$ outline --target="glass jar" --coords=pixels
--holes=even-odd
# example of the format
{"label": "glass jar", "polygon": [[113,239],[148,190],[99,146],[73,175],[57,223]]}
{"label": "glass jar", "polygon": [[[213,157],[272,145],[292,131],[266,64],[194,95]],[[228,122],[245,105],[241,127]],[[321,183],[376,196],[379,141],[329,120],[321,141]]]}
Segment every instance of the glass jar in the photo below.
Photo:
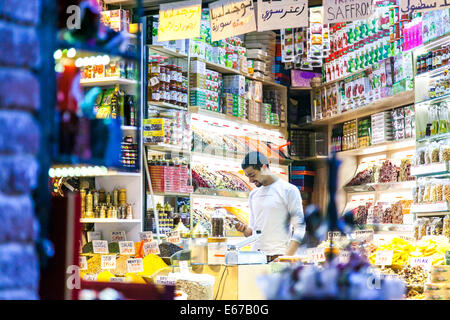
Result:
{"label": "glass jar", "polygon": [[216,209],[214,213],[211,216],[211,236],[214,238],[221,238],[225,237],[225,210],[223,209]]}
{"label": "glass jar", "polygon": [[191,264],[208,264],[208,233],[206,229],[202,227],[200,223],[197,224],[193,229],[190,234],[191,239],[190,240],[189,247],[191,251]]}
{"label": "glass jar", "polygon": [[227,247],[227,245],[226,238],[208,238],[208,264],[213,265],[218,265],[225,264],[225,258]]}

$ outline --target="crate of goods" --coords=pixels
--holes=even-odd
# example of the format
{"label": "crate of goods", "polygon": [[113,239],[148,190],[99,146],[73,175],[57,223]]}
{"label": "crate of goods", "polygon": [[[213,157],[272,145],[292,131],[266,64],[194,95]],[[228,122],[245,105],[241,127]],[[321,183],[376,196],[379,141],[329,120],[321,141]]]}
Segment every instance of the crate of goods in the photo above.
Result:
{"label": "crate of goods", "polygon": [[372,134],[371,141],[372,139],[372,144],[376,144],[388,141],[392,141],[392,120],[390,112],[386,111],[381,113],[373,114],[371,117],[371,126]]}

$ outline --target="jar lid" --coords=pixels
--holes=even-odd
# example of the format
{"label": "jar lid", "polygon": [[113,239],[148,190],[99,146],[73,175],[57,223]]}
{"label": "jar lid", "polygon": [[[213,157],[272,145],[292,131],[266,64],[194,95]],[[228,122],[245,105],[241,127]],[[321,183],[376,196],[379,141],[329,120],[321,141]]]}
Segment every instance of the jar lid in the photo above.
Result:
{"label": "jar lid", "polygon": [[178,231],[180,232],[180,236],[184,238],[188,238],[190,236],[189,233],[190,233],[188,228],[180,221],[175,228],[174,231]]}

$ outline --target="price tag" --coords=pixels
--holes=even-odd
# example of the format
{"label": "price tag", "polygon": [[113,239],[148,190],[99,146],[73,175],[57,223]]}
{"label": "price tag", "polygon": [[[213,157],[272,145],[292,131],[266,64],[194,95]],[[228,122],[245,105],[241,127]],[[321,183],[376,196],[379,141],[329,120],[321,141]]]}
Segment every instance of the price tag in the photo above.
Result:
{"label": "price tag", "polygon": [[109,243],[105,240],[93,240],[92,243],[93,247],[93,251],[94,253],[105,254],[109,253],[108,244]]}
{"label": "price tag", "polygon": [[174,244],[179,244],[181,243],[180,232],[178,231],[174,231],[167,233],[167,241]]}
{"label": "price tag", "polygon": [[179,261],[180,272],[183,273],[189,273],[189,269],[188,262],[186,261]]}
{"label": "price tag", "polygon": [[145,242],[143,246],[144,254],[144,256],[147,256],[149,254],[160,254],[160,250],[157,241],[152,241],[148,242]]}
{"label": "price tag", "polygon": [[108,281],[112,282],[119,283],[126,283],[126,281],[125,277],[113,277]]}
{"label": "price tag", "polygon": [[133,241],[119,241],[119,246],[120,254],[123,255],[133,255],[135,254],[135,250],[134,243]]}
{"label": "price tag", "polygon": [[314,263],[314,256],[315,252],[314,248],[308,248],[307,251],[307,259],[308,263]]}
{"label": "price tag", "polygon": [[351,252],[346,250],[340,250],[338,255],[338,259],[339,263],[343,264],[347,264],[349,261],[351,254]]}
{"label": "price tag", "polygon": [[124,231],[112,231],[111,234],[111,242],[127,241],[126,240],[126,232]]}
{"label": "price tag", "polygon": [[96,281],[97,279],[97,275],[93,274],[87,274],[83,276],[83,280],[90,281]]}
{"label": "price tag", "polygon": [[101,268],[104,269],[115,269],[116,267],[116,256],[114,255],[102,255],[101,258]]}
{"label": "price tag", "polygon": [[319,248],[315,248],[314,253],[314,261],[315,263],[322,262],[326,261],[325,254],[325,248],[317,247]]}
{"label": "price tag", "polygon": [[430,257],[414,257],[410,259],[410,264],[412,267],[417,266],[421,266],[425,269],[423,270],[429,271],[431,270],[432,262],[432,258]]}
{"label": "price tag", "polygon": [[102,233],[101,231],[97,231],[91,232],[91,231],[87,233],[88,242],[90,242],[94,240],[102,240]]}
{"label": "price tag", "polygon": [[155,283],[161,285],[173,285],[175,284],[175,280],[171,277],[165,276],[156,276]]}
{"label": "price tag", "polygon": [[334,231],[332,232],[328,232],[328,240],[339,240],[341,236],[341,233],[338,231]]}
{"label": "price tag", "polygon": [[88,266],[87,265],[87,261],[86,256],[80,256],[79,259],[79,264],[80,270],[87,270]]}
{"label": "price tag", "polygon": [[410,242],[414,242],[415,240],[415,238],[409,236],[399,235],[398,237],[402,239]]}
{"label": "price tag", "polygon": [[355,240],[361,242],[365,241],[370,242],[373,240],[374,232],[373,230],[356,230],[353,235],[354,235]]}
{"label": "price tag", "polygon": [[375,265],[386,266],[392,265],[393,251],[394,250],[384,250],[382,251],[377,251]]}
{"label": "price tag", "polygon": [[150,241],[154,240],[153,239],[153,233],[151,231],[147,231],[145,232],[139,232],[139,237],[140,241],[144,240],[145,242]]}
{"label": "price tag", "polygon": [[127,262],[127,271],[130,273],[135,273],[142,272],[144,271],[143,262],[142,258],[137,258],[133,259],[128,259]]}

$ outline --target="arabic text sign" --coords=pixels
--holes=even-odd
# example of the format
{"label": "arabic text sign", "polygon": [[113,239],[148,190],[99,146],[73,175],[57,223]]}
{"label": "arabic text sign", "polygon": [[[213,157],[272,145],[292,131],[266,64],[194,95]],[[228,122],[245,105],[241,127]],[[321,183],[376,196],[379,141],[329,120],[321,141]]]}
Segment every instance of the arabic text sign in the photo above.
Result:
{"label": "arabic text sign", "polygon": [[365,19],[371,16],[373,12],[373,0],[324,0],[323,5],[324,3],[324,24],[331,23],[348,22],[358,20]]}
{"label": "arabic text sign", "polygon": [[256,31],[256,27],[255,12],[252,0],[221,0],[209,4],[211,27],[211,41],[217,41],[226,38],[250,32]]}
{"label": "arabic text sign", "polygon": [[183,39],[194,38],[200,36],[201,12],[201,0],[193,0],[191,1],[183,1],[171,3],[161,4],[159,12],[158,35],[158,41],[165,41]]}
{"label": "arabic text sign", "polygon": [[434,10],[440,10],[450,8],[450,1],[446,0],[400,0],[400,14],[407,14],[417,12],[422,12]]}
{"label": "arabic text sign", "polygon": [[276,1],[266,0],[258,0],[257,7],[257,23],[258,31],[263,31],[288,28],[301,27],[308,26],[308,5],[307,0],[280,0]]}

